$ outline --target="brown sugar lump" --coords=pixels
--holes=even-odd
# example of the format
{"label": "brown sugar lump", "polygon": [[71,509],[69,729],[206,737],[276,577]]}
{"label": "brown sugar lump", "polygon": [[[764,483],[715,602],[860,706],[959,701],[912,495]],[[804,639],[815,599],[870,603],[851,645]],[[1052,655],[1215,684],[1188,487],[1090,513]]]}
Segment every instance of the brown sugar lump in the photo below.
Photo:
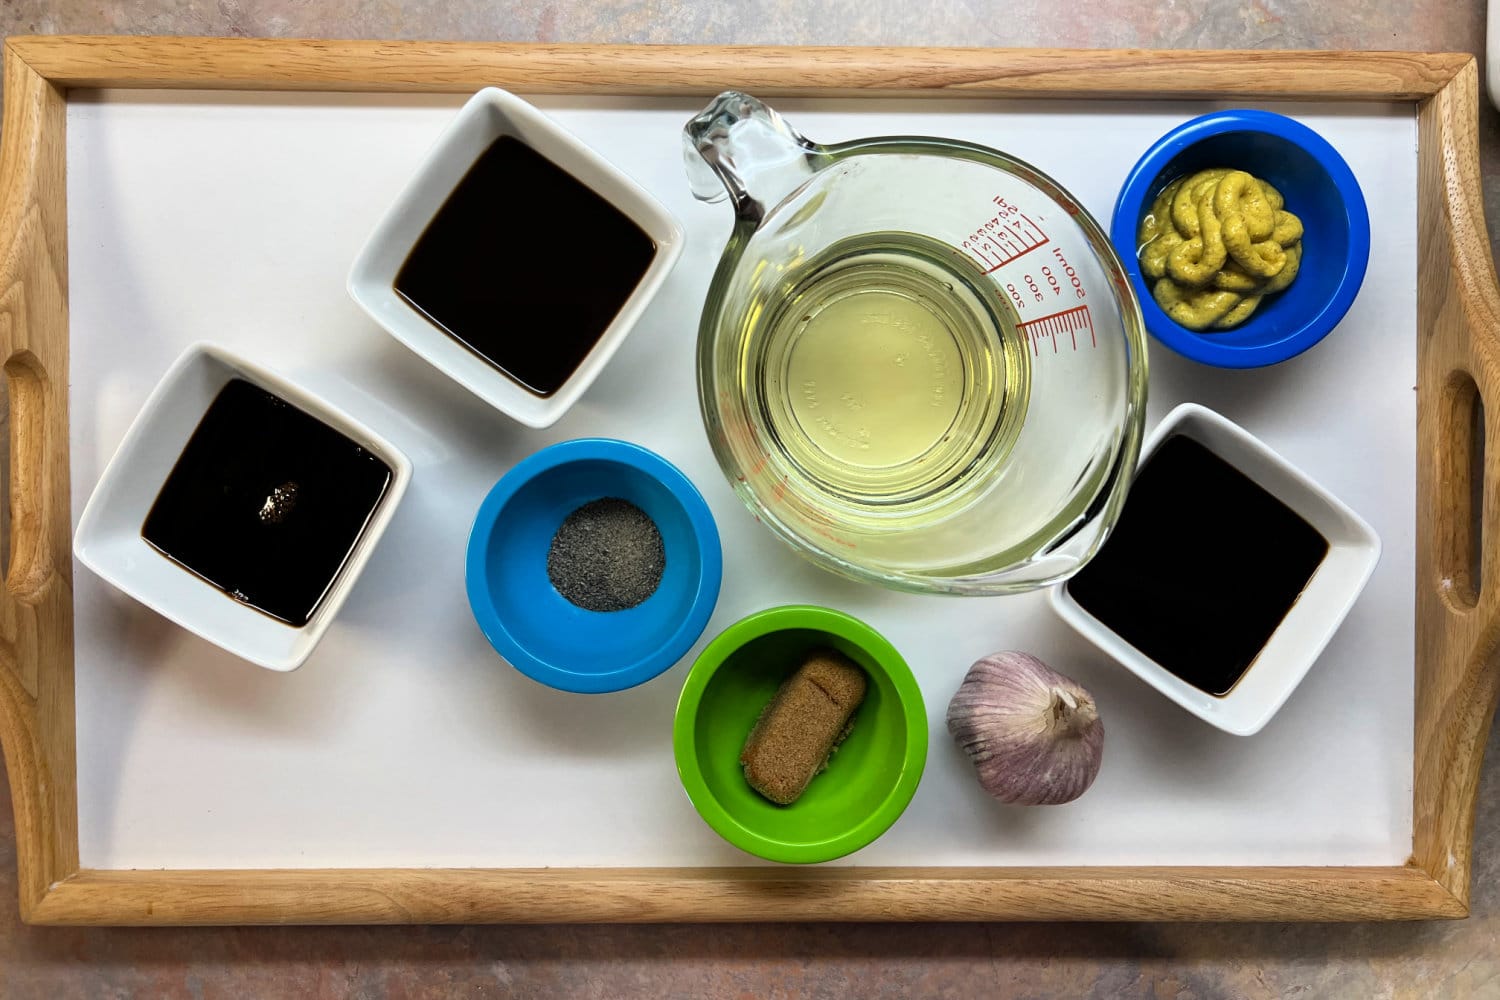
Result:
{"label": "brown sugar lump", "polygon": [[747,740],[740,758],[748,784],[763,796],[776,804],[789,805],[801,796],[813,778],[825,767],[831,754],[850,728],[852,717],[865,696],[868,682],[860,668],[840,653],[830,649],[817,649],[810,653],[795,673],[785,681],[760,715]]}

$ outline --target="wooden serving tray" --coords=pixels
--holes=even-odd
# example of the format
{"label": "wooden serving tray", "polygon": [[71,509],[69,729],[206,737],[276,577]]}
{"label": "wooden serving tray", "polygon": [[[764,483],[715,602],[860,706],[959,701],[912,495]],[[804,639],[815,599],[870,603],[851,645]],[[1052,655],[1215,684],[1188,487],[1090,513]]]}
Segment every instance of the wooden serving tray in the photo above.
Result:
{"label": "wooden serving tray", "polygon": [[[1485,740],[1500,689],[1491,655],[1500,636],[1494,587],[1500,564],[1480,543],[1497,526],[1497,458],[1485,446],[1500,414],[1479,404],[1495,383],[1500,306],[1482,215],[1476,142],[1477,66],[1467,54],[1248,52],[1243,53],[505,45],[61,37],[9,39],[4,52],[4,129],[0,157],[0,346],[9,382],[11,559],[0,606],[0,737],[12,780],[23,918],[43,924],[116,924],[831,919],[850,920],[971,919],[1351,920],[1456,917],[1467,913],[1474,801]],[[84,88],[216,89],[467,93],[487,84],[538,94],[708,96],[729,85],[766,95],[1113,99],[1218,98],[1411,102],[1418,116],[1417,297],[1416,640],[1412,855],[1405,865],[1382,867],[1231,867],[475,868],[100,870],[80,867],[69,464],[69,343],[65,125],[69,90]]]}

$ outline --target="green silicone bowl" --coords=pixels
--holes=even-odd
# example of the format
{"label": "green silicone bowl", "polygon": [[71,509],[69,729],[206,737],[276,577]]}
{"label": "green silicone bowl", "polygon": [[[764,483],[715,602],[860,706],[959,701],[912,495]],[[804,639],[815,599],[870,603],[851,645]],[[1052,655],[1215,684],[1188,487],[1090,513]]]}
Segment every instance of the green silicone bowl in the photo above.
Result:
{"label": "green silicone bowl", "polygon": [[[673,737],[676,766],[687,795],[703,819],[726,840],[749,853],[777,862],[814,863],[837,859],[871,843],[895,822],[912,798],[922,774],[928,747],[928,726],[922,694],[907,664],[893,646],[870,626],[844,613],[814,606],[785,606],[758,612],[726,628],[696,658],[683,687],[675,715]],[[807,651],[820,646],[838,650],[863,668],[871,681],[849,734],[824,770],[792,806],[777,806],[748,786],[739,759],[746,737],[780,684],[794,671]]]}

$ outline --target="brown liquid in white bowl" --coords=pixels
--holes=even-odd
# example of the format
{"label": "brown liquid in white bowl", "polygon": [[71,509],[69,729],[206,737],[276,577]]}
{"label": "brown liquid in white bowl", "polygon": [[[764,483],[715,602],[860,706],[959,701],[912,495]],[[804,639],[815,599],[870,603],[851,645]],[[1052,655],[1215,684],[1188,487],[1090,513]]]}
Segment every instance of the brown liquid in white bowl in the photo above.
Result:
{"label": "brown liquid in white bowl", "polygon": [[644,276],[657,250],[655,242],[631,219],[592,189],[519,140],[505,135],[480,156],[425,229],[397,275],[395,291],[440,328],[530,392],[546,398],[561,388],[594,347]]}

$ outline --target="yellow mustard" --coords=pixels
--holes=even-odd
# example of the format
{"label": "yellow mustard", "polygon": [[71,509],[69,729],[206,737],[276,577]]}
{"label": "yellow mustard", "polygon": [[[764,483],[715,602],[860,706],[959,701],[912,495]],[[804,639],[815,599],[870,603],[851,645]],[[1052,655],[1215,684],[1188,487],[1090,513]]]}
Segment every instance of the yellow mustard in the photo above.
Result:
{"label": "yellow mustard", "polygon": [[1270,185],[1241,170],[1214,167],[1173,181],[1163,190],[1141,222],[1137,240],[1142,271],[1158,304],[1176,323],[1193,330],[1228,329],[1248,319],[1266,295],[1285,289],[1298,274],[1301,258],[1302,221],[1283,208],[1283,197]]}

